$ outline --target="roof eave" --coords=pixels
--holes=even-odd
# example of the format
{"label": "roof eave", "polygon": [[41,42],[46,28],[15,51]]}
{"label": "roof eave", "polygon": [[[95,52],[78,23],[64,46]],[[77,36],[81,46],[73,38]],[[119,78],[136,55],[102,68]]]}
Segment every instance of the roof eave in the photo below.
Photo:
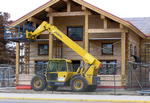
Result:
{"label": "roof eave", "polygon": [[9,25],[10,26],[16,26],[24,21],[38,13],[52,5],[58,2],[59,1],[61,0],[51,0],[49,1],[43,5],[32,11],[28,13],[22,17],[18,19]]}

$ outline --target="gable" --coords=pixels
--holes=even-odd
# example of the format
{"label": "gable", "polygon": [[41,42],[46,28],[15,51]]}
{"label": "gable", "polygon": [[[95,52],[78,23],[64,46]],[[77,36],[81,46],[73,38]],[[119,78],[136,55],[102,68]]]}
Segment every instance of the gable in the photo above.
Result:
{"label": "gable", "polygon": [[[145,36],[142,32],[129,22],[122,19],[107,12],[88,3],[82,0],[71,0],[74,2],[87,8],[97,13],[113,20],[129,28],[139,35],[140,37],[145,38]],[[36,9],[27,14],[14,22],[9,26],[15,26],[20,24],[21,23],[22,23],[31,17],[35,16],[36,14],[37,18],[38,16],[39,18],[38,13],[43,13],[44,16],[45,14],[45,9],[49,8],[50,6],[55,7],[60,7],[60,9],[62,4],[61,3],[59,4],[56,3],[63,1],[61,0],[52,0],[50,1]],[[57,6],[53,6],[56,4],[57,4]]]}

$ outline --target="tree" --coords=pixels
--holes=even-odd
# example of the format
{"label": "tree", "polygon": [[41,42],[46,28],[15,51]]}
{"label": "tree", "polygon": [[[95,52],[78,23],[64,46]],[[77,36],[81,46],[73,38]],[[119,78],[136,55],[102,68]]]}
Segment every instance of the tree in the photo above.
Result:
{"label": "tree", "polygon": [[4,30],[5,26],[8,26],[11,21],[9,21],[10,15],[9,13],[5,12],[0,12],[0,64],[3,63],[10,63],[11,61],[15,61],[11,59],[14,59],[14,49],[11,49],[7,48],[8,40],[7,42],[4,38]]}
{"label": "tree", "polygon": [[10,14],[6,12],[0,12],[0,42],[5,45],[6,45],[7,42],[4,40],[4,28],[6,25],[7,27],[10,21],[8,19],[10,18]]}
{"label": "tree", "polygon": [[0,12],[0,25],[4,26],[8,25],[9,21],[7,20],[10,18],[10,14],[6,12]]}

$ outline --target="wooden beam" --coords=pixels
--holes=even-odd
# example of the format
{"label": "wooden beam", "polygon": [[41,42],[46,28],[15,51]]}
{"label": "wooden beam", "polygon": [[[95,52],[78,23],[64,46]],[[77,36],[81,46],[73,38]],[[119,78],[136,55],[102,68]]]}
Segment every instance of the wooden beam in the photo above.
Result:
{"label": "wooden beam", "polygon": [[71,2],[68,0],[67,3],[67,12],[71,12]]}
{"label": "wooden beam", "polygon": [[51,13],[53,12],[53,9],[49,7],[45,9],[46,12]]}
{"label": "wooden beam", "polygon": [[84,30],[85,34],[84,41],[85,46],[85,50],[88,51],[89,51],[89,40],[88,29],[88,25],[89,21],[88,23],[89,18],[88,17],[88,12],[85,16],[85,32]]}
{"label": "wooden beam", "polygon": [[103,21],[104,23],[104,29],[107,29],[108,27],[108,22],[106,17]]}
{"label": "wooden beam", "polygon": [[85,6],[82,6],[82,10],[85,11],[87,10]]}
{"label": "wooden beam", "polygon": [[[49,35],[49,60],[53,58],[53,35]],[[49,23],[52,24],[53,24],[53,17],[51,16],[49,16]]]}
{"label": "wooden beam", "polygon": [[126,34],[127,33],[123,32],[121,34],[121,71],[122,83],[123,87],[125,84],[125,78],[126,64]]}
{"label": "wooden beam", "polygon": [[120,26],[120,29],[124,29],[124,27],[121,23],[119,26]]}
{"label": "wooden beam", "polygon": [[125,30],[121,29],[88,29],[88,33],[121,33],[122,31],[127,32]]}
{"label": "wooden beam", "polygon": [[18,86],[19,82],[19,63],[20,51],[20,43],[17,42],[16,45],[16,83]]}
{"label": "wooden beam", "polygon": [[42,22],[42,20],[37,19],[33,17],[31,17],[27,20],[37,24],[41,24]]}
{"label": "wooden beam", "polygon": [[146,38],[146,39],[150,39],[149,34]]}
{"label": "wooden beam", "polygon": [[63,0],[64,2],[68,2],[70,0]]}
{"label": "wooden beam", "polygon": [[[82,11],[78,11],[80,12],[54,12],[51,14],[50,15],[54,17],[61,16],[82,16],[86,15],[86,12]],[[92,14],[88,12],[88,15],[90,15]],[[46,15],[49,16],[49,15],[50,14]]]}
{"label": "wooden beam", "polygon": [[105,16],[104,15],[100,15],[100,17],[101,19],[105,19]]}
{"label": "wooden beam", "polygon": [[100,19],[104,20],[103,21],[103,28],[106,29],[108,28],[108,22],[107,17],[103,16],[105,15],[100,15]]}

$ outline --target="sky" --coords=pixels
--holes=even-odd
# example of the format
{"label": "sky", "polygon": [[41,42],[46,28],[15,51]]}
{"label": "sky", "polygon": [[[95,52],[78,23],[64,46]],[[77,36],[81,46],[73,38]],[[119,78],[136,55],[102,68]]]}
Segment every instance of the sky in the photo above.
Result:
{"label": "sky", "polygon": [[[150,17],[150,11],[149,13],[150,8],[149,3],[150,5],[150,0],[84,0],[104,10],[117,16],[122,18],[129,17]],[[10,20],[15,20],[23,16],[29,12],[35,9],[40,6],[49,1],[50,0],[0,0],[1,1],[0,6],[0,11],[5,12],[11,13],[10,14],[11,16]]]}

